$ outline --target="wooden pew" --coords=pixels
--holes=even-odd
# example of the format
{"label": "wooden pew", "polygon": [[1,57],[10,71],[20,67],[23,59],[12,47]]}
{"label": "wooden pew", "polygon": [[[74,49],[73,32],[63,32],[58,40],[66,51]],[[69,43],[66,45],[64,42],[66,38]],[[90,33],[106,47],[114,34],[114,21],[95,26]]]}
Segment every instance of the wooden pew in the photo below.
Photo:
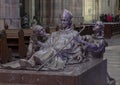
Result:
{"label": "wooden pew", "polygon": [[58,26],[54,26],[52,27],[46,27],[45,29],[47,33],[51,34],[53,32],[58,31],[60,27]]}
{"label": "wooden pew", "polygon": [[31,30],[33,29],[23,29],[24,35],[24,40],[26,45],[30,44],[29,43],[29,39],[33,31]]}
{"label": "wooden pew", "polygon": [[120,23],[114,23],[110,22],[112,23],[105,23],[104,22],[105,26],[104,30],[105,38],[111,38],[113,35],[120,34]]}
{"label": "wooden pew", "polygon": [[[85,23],[84,27],[85,25],[85,29],[79,34],[82,35],[92,35],[94,33],[92,29],[93,29],[93,25],[86,25]],[[75,26],[74,24],[74,30],[75,30],[79,32],[83,27],[81,26]]]}
{"label": "wooden pew", "polygon": [[120,24],[118,23],[116,23],[111,26],[112,28],[112,35],[120,34]]}
{"label": "wooden pew", "polygon": [[7,62],[12,60],[12,52],[10,48],[8,48],[7,40],[5,31],[2,31],[0,34],[0,63],[7,63]]}
{"label": "wooden pew", "polygon": [[[81,35],[90,35],[94,33],[92,29],[93,27],[93,25],[85,25],[85,30],[81,32]],[[46,27],[46,32],[50,34],[53,32],[57,31],[61,28],[58,26],[54,27]],[[75,30],[79,32],[83,27],[81,26],[76,26],[75,24],[73,25],[74,29]]]}
{"label": "wooden pew", "polygon": [[26,55],[26,48],[24,40],[24,33],[22,29],[8,29],[4,32],[6,32],[7,38],[8,48],[9,46],[12,50],[13,54],[13,56],[19,56],[19,58],[24,58]]}

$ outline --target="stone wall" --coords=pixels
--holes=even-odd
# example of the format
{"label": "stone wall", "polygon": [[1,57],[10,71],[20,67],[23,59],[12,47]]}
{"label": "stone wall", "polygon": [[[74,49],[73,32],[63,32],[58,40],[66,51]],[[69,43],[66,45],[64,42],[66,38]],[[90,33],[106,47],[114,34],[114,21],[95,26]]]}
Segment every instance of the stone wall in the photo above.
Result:
{"label": "stone wall", "polygon": [[19,0],[0,0],[0,29],[4,29],[4,24],[7,23],[8,24],[8,28],[10,29],[19,28],[20,26],[20,18],[19,13],[20,15],[19,11],[19,7],[20,9],[19,4]]}

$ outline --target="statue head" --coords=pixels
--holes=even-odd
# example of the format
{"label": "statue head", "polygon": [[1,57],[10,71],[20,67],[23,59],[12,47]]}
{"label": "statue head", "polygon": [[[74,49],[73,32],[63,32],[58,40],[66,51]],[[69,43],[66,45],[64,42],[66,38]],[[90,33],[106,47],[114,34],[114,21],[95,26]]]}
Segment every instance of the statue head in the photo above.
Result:
{"label": "statue head", "polygon": [[94,28],[93,29],[94,32],[96,36],[103,37],[104,37],[104,23],[103,25],[102,21],[97,21],[95,24]]}
{"label": "statue head", "polygon": [[37,35],[45,36],[46,34],[45,30],[42,26],[38,25],[37,25],[33,27],[33,33],[35,33]]}
{"label": "statue head", "polygon": [[63,28],[70,27],[72,23],[71,18],[72,20],[72,16],[73,17],[71,12],[66,9],[64,9],[64,11],[61,17],[61,23]]}
{"label": "statue head", "polygon": [[103,22],[101,21],[97,21],[95,24],[94,29],[92,30],[96,31],[99,30],[103,30],[104,26]]}

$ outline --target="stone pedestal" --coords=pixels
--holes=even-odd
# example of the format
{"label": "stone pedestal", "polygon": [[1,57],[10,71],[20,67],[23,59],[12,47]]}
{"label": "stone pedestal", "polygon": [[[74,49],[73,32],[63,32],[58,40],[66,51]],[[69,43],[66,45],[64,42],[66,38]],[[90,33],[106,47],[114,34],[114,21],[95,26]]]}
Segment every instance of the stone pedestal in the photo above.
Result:
{"label": "stone pedestal", "polygon": [[11,85],[18,85],[16,84],[23,85],[108,85],[106,84],[107,66],[107,62],[106,60],[96,59],[92,59],[87,62],[81,64],[67,65],[67,66],[64,71],[34,71],[18,70],[14,70],[0,69],[0,83],[2,83],[2,85],[10,84]]}

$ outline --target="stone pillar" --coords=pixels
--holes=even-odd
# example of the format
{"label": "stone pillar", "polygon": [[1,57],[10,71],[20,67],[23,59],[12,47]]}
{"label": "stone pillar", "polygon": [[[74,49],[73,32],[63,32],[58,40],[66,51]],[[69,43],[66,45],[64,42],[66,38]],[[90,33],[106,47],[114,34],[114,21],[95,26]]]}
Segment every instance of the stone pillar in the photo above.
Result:
{"label": "stone pillar", "polygon": [[52,25],[53,27],[54,23],[55,13],[55,0],[51,0],[51,12],[50,25]]}
{"label": "stone pillar", "polygon": [[59,25],[60,25],[60,18],[63,8],[63,0],[55,0],[54,4],[55,2],[54,15],[54,24]]}
{"label": "stone pillar", "polygon": [[104,14],[116,14],[116,8],[118,11],[117,4],[119,2],[115,2],[118,0],[108,0],[110,1],[106,0],[100,0],[101,5],[100,3],[101,8],[101,12],[99,13]]}
{"label": "stone pillar", "polygon": [[29,14],[30,24],[31,24],[33,17],[34,15],[35,17],[35,0],[29,0]]}
{"label": "stone pillar", "polygon": [[46,18],[45,16],[46,20],[46,25],[50,25],[51,23],[50,22],[50,18],[52,18],[51,15],[51,10],[52,12],[51,5],[52,5],[51,0],[46,0],[46,4],[45,2],[46,6],[45,13]]}
{"label": "stone pillar", "polygon": [[46,0],[42,0],[42,11],[41,9],[42,13],[42,17],[41,15],[42,21],[42,23],[45,27],[46,23],[46,6],[47,8],[46,4]]}
{"label": "stone pillar", "polygon": [[113,15],[116,15],[116,11],[117,5],[116,0],[113,0],[111,1],[112,5],[112,11]]}
{"label": "stone pillar", "polygon": [[97,14],[96,10],[97,10],[95,1],[97,0],[85,0],[84,3],[84,22],[94,22],[92,21],[96,19],[96,12]]}
{"label": "stone pillar", "polygon": [[120,1],[118,0],[116,0],[116,14],[120,14]]}

